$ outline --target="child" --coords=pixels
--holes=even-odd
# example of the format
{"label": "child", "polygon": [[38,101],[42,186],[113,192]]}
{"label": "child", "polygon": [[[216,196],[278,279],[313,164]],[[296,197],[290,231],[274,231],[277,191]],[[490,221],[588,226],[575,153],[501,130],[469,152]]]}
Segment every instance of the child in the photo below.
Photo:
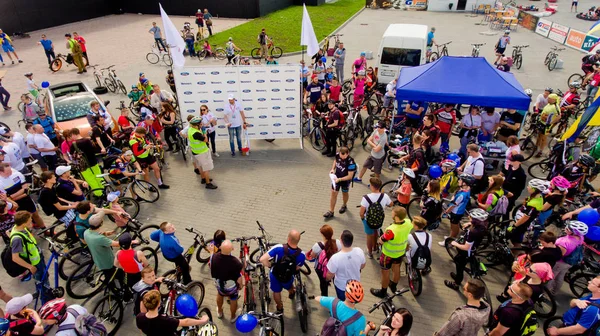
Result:
{"label": "child", "polygon": [[[470,175],[462,173],[459,177],[458,185],[460,189],[456,192],[449,206],[444,213],[449,214],[451,226],[451,230],[450,237],[455,239],[458,235],[460,222],[466,211],[467,206],[470,202],[471,188],[475,183],[475,178]],[[445,236],[443,241],[437,243],[441,246],[445,246],[445,240],[449,236]]]}
{"label": "child", "polygon": [[327,67],[325,75],[325,85],[326,89],[330,89],[329,88],[332,84],[332,83],[334,76],[333,72],[333,68],[334,67],[330,66],[328,67]]}
{"label": "child", "polygon": [[121,193],[120,191],[110,192],[107,196],[107,200],[109,203],[109,208],[114,211],[118,213],[124,214],[124,216],[117,215],[113,217],[115,224],[119,227],[125,227],[128,222],[128,217],[125,211],[118,202],[119,201],[119,197]]}
{"label": "child", "polygon": [[134,290],[136,299],[134,307],[134,313],[137,317],[137,314],[148,312],[142,303],[142,301],[144,296],[148,291],[153,290],[159,290],[159,284],[162,283],[163,277],[156,278],[154,269],[150,266],[145,266],[141,271],[141,280],[134,285],[132,289]]}
{"label": "child", "polygon": [[426,220],[427,224],[427,230],[433,231],[439,227],[441,219],[442,210],[442,206],[440,190],[440,182],[436,180],[431,180],[428,184],[420,202],[421,209],[420,216]]}
{"label": "child", "polygon": [[135,103],[139,102],[139,101],[142,97],[144,94],[144,92],[143,91],[139,89],[137,85],[132,85],[131,89],[132,89],[128,94],[127,96]]}
{"label": "child", "polygon": [[458,177],[455,170],[457,164],[454,160],[444,159],[441,163],[443,174],[440,181],[440,186],[442,190],[441,194],[443,198],[449,197],[449,195],[454,193],[458,188]]}
{"label": "child", "polygon": [[[426,232],[425,228],[428,224],[427,220],[424,218],[416,215],[412,222],[414,230],[408,237],[408,241],[409,253],[408,257],[411,262],[419,246],[417,243],[417,239],[420,245],[425,247],[431,251],[432,243],[433,239],[431,233]],[[427,266],[426,268],[422,270],[421,274],[425,276],[431,272],[431,267]],[[438,192],[439,190],[439,184],[438,186]]]}
{"label": "child", "polygon": [[408,168],[403,168],[404,175],[399,189],[397,191],[397,199],[400,205],[406,209],[408,209],[408,205],[410,201],[410,197],[412,192],[412,185],[409,177],[414,179],[415,175],[413,170]]}
{"label": "child", "polygon": [[331,82],[331,86],[328,87],[329,93],[328,100],[332,100],[337,103],[339,103],[343,97],[341,94],[342,87],[339,83],[338,79],[337,78],[333,78]]}
{"label": "child", "polygon": [[190,270],[189,265],[183,256],[184,249],[175,235],[175,228],[173,224],[169,222],[164,222],[160,224],[160,229],[151,233],[150,237],[152,240],[160,243],[161,250],[165,259],[174,263],[180,268],[182,275],[184,284],[189,284],[192,280],[190,274]]}
{"label": "child", "polygon": [[33,73],[29,72],[24,75],[27,79],[26,83],[27,87],[27,89],[33,97],[37,100],[39,93],[39,88],[33,79]]}
{"label": "child", "polygon": [[210,45],[208,41],[209,40],[204,40],[203,44],[202,49],[207,51],[206,57],[207,56],[212,56],[212,50]]}
{"label": "child", "polygon": [[359,70],[357,76],[354,80],[352,84],[352,86],[354,90],[354,95],[353,108],[355,109],[359,109],[363,101],[364,97],[366,81],[365,76],[365,71],[363,70]]}

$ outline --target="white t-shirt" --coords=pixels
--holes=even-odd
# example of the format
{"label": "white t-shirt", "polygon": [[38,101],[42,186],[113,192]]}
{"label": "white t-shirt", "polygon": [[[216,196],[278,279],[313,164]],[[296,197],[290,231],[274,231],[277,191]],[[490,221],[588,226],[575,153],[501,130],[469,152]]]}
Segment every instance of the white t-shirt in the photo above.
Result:
{"label": "white t-shirt", "polygon": [[483,160],[483,156],[481,154],[477,154],[479,155],[475,158],[468,156],[466,165],[463,172],[472,176],[483,176],[485,167],[485,163]]}
{"label": "white t-shirt", "polygon": [[[384,193],[384,196],[381,201],[381,204],[384,209],[390,204],[392,203],[392,201],[388,195]],[[382,193],[371,193],[366,195],[371,201],[372,203],[376,203],[379,198],[381,194]],[[365,208],[365,214],[369,207],[369,204],[365,197],[363,197],[362,196],[360,205]]]}
{"label": "white t-shirt", "polygon": [[344,290],[348,280],[356,280],[360,281],[360,272],[362,265],[366,263],[364,252],[362,249],[355,247],[349,252],[340,251],[331,257],[327,265],[328,271],[335,274],[334,281],[334,285],[339,289]]}
{"label": "white t-shirt", "polygon": [[2,150],[7,153],[4,156],[4,162],[9,164],[14,170],[21,171],[25,167],[25,163],[23,162],[20,149],[18,145],[14,143],[6,143],[6,145],[2,147]]}
{"label": "white t-shirt", "polygon": [[27,89],[28,91],[35,90],[36,90],[35,83],[35,81],[30,79],[27,79],[26,86],[27,84]]}
{"label": "white t-shirt", "polygon": [[[67,312],[65,320],[59,325],[59,327],[64,325],[73,324],[74,324],[76,319],[71,313]],[[73,305],[68,306],[68,309],[72,309],[76,311],[80,315],[87,314],[88,312],[86,308],[75,304]],[[67,330],[56,332],[55,336],[78,336],[74,328],[70,330]]]}
{"label": "white t-shirt", "polygon": [[[28,133],[26,137],[26,141],[28,145],[35,145],[34,137],[35,135],[31,133]],[[28,146],[29,152],[31,154],[39,154],[40,152],[35,149]]]}
{"label": "white t-shirt", "polygon": [[211,123],[210,125],[211,120],[216,119],[212,113],[208,112],[204,115],[202,115],[202,125],[207,128],[208,133],[211,133],[215,131],[215,125],[214,127]]}
{"label": "white t-shirt", "polygon": [[544,108],[548,103],[548,99],[542,94],[539,94],[536,100],[535,104],[540,110]]}
{"label": "white t-shirt", "polygon": [[[19,185],[25,184],[26,182],[24,175],[17,171],[13,169],[11,169],[11,174],[8,178],[0,177],[0,189],[4,191],[8,190]],[[19,190],[10,190],[11,194],[16,192]]]}
{"label": "white t-shirt", "polygon": [[[427,246],[431,252],[433,238],[431,234],[425,231],[414,231],[414,232],[418,239],[422,246],[423,245],[424,245],[426,241],[426,237],[428,234],[429,238],[428,244]],[[410,246],[410,250],[408,251],[408,255],[411,259],[413,257],[417,250],[418,246],[416,242],[411,233],[408,237],[408,246]]]}
{"label": "white t-shirt", "polygon": [[396,83],[392,82],[389,82],[386,87],[386,91],[385,96],[392,98],[395,97],[396,87]]}
{"label": "white t-shirt", "polygon": [[[481,116],[479,115],[473,115],[469,113],[469,114],[463,117],[462,121],[462,125],[466,127],[472,127],[481,128],[482,120]],[[466,135],[468,133],[465,133],[465,137]]]}
{"label": "white t-shirt", "polygon": [[[36,134],[33,138],[34,142],[37,147],[37,148],[50,149],[56,147],[50,140],[46,134]],[[56,151],[48,151],[44,152],[40,152],[42,156],[47,156],[56,155]]]}
{"label": "white t-shirt", "polygon": [[489,132],[493,130],[494,126],[500,122],[500,114],[496,112],[494,112],[491,116],[486,113],[482,113],[481,116],[481,122],[482,126],[485,130]]}
{"label": "white t-shirt", "polygon": [[510,153],[514,151],[516,151],[519,155],[521,152],[520,147],[519,145],[515,145],[508,148],[505,153],[505,159],[506,157],[505,164],[505,168],[507,171],[511,161],[510,158]]}
{"label": "white t-shirt", "polygon": [[27,146],[24,136],[20,133],[18,132],[14,132],[12,139],[13,143],[17,144],[21,152],[21,156],[25,158],[30,156],[29,153],[29,149]]}
{"label": "white t-shirt", "polygon": [[224,115],[225,121],[226,123],[230,123],[232,125],[229,127],[237,127],[242,126],[243,121],[241,116],[242,106],[237,102],[236,101],[234,105],[230,105],[228,101],[224,108]]}

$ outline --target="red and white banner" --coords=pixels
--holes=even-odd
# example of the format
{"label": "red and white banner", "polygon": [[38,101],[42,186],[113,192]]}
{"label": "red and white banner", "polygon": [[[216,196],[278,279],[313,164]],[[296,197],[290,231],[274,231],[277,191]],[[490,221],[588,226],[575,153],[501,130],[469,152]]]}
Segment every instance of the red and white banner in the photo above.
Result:
{"label": "red and white banner", "polygon": [[564,43],[567,37],[570,28],[566,26],[554,22],[552,25],[548,35],[548,38],[562,44]]}

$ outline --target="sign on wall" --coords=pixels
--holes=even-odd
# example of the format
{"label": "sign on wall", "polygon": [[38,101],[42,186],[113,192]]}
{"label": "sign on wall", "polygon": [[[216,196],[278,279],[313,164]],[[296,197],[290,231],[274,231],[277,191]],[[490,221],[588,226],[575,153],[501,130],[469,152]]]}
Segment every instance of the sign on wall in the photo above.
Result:
{"label": "sign on wall", "polygon": [[537,26],[535,32],[547,38],[551,28],[552,22],[548,20],[540,18],[538,21]]}
{"label": "sign on wall", "polygon": [[586,35],[585,33],[572,29],[571,29],[567,37],[565,44],[575,48],[577,49],[581,49],[583,45]]}
{"label": "sign on wall", "polygon": [[292,65],[268,66],[213,67],[185,67],[175,70],[175,78],[182,118],[186,119],[189,114],[199,116],[200,105],[207,105],[209,109],[218,119],[217,128],[217,139],[228,139],[228,133],[223,117],[224,112],[228,105],[228,97],[231,93],[243,108],[248,125],[248,136],[253,139],[300,138],[300,113],[301,109],[300,88],[300,67]]}
{"label": "sign on wall", "polygon": [[539,18],[528,13],[524,11],[520,11],[518,16],[520,24],[525,28],[529,30],[534,31],[536,30]]}
{"label": "sign on wall", "polygon": [[550,31],[548,35],[548,38],[562,44],[565,42],[567,35],[569,31],[569,27],[553,22]]}
{"label": "sign on wall", "polygon": [[589,35],[586,35],[581,49],[582,49],[589,52],[590,51],[591,51],[598,41],[598,37]]}

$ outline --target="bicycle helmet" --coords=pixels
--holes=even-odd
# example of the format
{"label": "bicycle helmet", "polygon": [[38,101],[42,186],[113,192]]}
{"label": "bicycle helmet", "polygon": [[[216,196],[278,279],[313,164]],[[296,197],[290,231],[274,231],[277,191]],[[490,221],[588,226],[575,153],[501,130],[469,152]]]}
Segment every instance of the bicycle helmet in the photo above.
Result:
{"label": "bicycle helmet", "polygon": [[4,318],[0,318],[0,336],[1,336],[5,335],[8,331],[9,330],[10,322],[9,320]]}
{"label": "bicycle helmet", "polygon": [[446,159],[442,161],[441,164],[442,167],[448,169],[448,171],[452,171],[456,168],[457,164],[456,162],[450,159]]}
{"label": "bicycle helmet", "polygon": [[528,184],[529,187],[533,189],[539,190],[541,192],[545,192],[548,188],[548,182],[540,179],[535,179],[530,180]]}
{"label": "bicycle helmet", "polygon": [[546,91],[550,93],[553,93],[553,89],[550,87],[546,87],[545,90]]}
{"label": "bicycle helmet", "polygon": [[570,189],[571,184],[567,179],[560,175],[553,177],[551,181],[554,186],[559,190],[562,191],[566,191],[569,187]]}
{"label": "bicycle helmet", "polygon": [[533,92],[531,89],[525,89],[524,92],[530,97],[532,96]]}
{"label": "bicycle helmet", "polygon": [[582,154],[584,155],[581,155],[578,161],[585,166],[589,168],[593,168],[595,165],[595,159],[591,156],[587,154]]}
{"label": "bicycle helmet", "polygon": [[146,75],[142,72],[140,72],[139,75],[139,77],[145,76]]}
{"label": "bicycle helmet", "polygon": [[461,160],[459,155],[458,155],[455,153],[450,153],[449,155],[448,153],[447,159],[454,161],[457,164],[455,165],[460,165]]}
{"label": "bicycle helmet", "polygon": [[202,122],[202,118],[198,117],[196,117],[192,118],[189,122],[191,124],[200,124]]}
{"label": "bicycle helmet", "polygon": [[137,89],[137,85],[132,85],[131,88],[133,89]]}
{"label": "bicycle helmet", "polygon": [[567,224],[566,228],[568,229],[575,234],[581,236],[585,236],[588,232],[588,226],[584,223],[580,221],[571,221]]}
{"label": "bicycle helmet", "polygon": [[346,295],[346,299],[353,303],[359,303],[363,300],[364,296],[364,290],[362,285],[359,281],[355,280],[349,280],[346,285],[345,293]]}
{"label": "bicycle helmet", "polygon": [[66,317],[67,310],[67,306],[66,302],[64,298],[59,298],[49,301],[42,306],[39,311],[40,318],[44,320],[56,320],[58,324],[63,322]]}
{"label": "bicycle helmet", "polygon": [[364,76],[366,74],[365,70],[360,70],[359,72],[358,70],[358,75]]}
{"label": "bicycle helmet", "polygon": [[504,34],[510,34],[511,31],[509,30],[505,30]]}
{"label": "bicycle helmet", "polygon": [[479,208],[475,208],[475,209],[470,210],[468,214],[473,219],[481,221],[486,221],[488,218],[489,214],[484,210]]}
{"label": "bicycle helmet", "polygon": [[580,82],[576,81],[575,81],[571,83],[570,83],[569,87],[571,88],[575,88],[579,89],[581,86]]}
{"label": "bicycle helmet", "polygon": [[407,175],[412,178],[415,178],[415,174],[413,170],[409,168],[403,168],[403,173]]}
{"label": "bicycle helmet", "polygon": [[466,185],[470,186],[474,186],[476,182],[476,179],[472,176],[468,174],[464,173],[463,173],[459,175],[459,180],[463,181]]}
{"label": "bicycle helmet", "polygon": [[148,79],[144,78],[143,79],[142,78],[140,82],[142,85],[146,85],[144,84],[148,83]]}

